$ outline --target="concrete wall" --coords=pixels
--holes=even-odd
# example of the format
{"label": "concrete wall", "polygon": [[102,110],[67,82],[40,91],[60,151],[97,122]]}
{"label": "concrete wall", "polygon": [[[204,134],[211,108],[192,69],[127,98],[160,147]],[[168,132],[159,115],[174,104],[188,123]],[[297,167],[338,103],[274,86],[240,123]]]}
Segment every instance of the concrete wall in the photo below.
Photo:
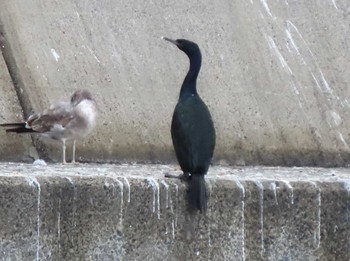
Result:
{"label": "concrete wall", "polygon": [[[21,109],[17,94],[16,93],[13,84],[3,57],[0,54],[0,96],[1,94],[0,103],[0,122],[10,121],[15,122],[21,121],[23,117],[23,113]],[[17,160],[26,161],[32,160],[37,154],[36,149],[32,146],[32,142],[30,136],[11,137],[1,130],[0,133],[0,159],[6,161],[13,161]]]}
{"label": "concrete wall", "polygon": [[207,180],[210,197],[206,216],[189,212],[186,205],[184,184],[177,180],[164,179],[163,174],[174,171],[170,166],[94,165],[70,167],[55,165],[48,167],[34,167],[30,165],[0,164],[0,206],[0,260],[7,260],[236,260],[349,260],[350,225],[349,221],[350,203],[349,171],[342,169],[292,169],[250,168],[240,169],[214,168]]}
{"label": "concrete wall", "polygon": [[[198,90],[212,111],[217,132],[216,162],[240,164],[317,165],[346,165],[349,159],[349,100],[350,64],[348,20],[349,0],[326,1],[257,1],[178,1],[154,2],[138,0],[128,1],[98,1],[54,0],[40,1],[12,0],[0,2],[0,18],[5,48],[3,52],[15,75],[17,88],[21,88],[22,104],[26,113],[43,109],[56,99],[67,99],[76,88],[85,88],[91,90],[100,105],[100,119],[93,135],[78,147],[78,155],[82,160],[103,161],[140,161],[165,162],[174,161],[170,135],[170,121],[182,81],[188,66],[188,60],[177,48],[161,40],[161,36],[192,39],[200,45],[203,55],[203,66],[199,77]],[[48,156],[60,160],[60,145],[45,144]],[[13,121],[12,115],[6,114],[3,120]]]}

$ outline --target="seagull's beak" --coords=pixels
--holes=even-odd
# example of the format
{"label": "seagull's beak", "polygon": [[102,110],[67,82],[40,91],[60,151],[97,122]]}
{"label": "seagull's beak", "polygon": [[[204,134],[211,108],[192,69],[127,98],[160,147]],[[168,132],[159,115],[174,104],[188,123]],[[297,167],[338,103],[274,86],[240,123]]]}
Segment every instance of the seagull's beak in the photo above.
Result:
{"label": "seagull's beak", "polygon": [[172,43],[176,45],[177,46],[178,45],[177,41],[166,37],[163,37],[163,39]]}

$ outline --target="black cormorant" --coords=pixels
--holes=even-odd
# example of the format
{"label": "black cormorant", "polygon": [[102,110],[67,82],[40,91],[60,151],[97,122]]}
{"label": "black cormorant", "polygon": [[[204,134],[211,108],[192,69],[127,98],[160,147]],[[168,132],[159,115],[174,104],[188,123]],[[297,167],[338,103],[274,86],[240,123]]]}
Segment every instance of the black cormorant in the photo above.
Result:
{"label": "black cormorant", "polygon": [[197,77],[200,70],[202,57],[200,50],[197,44],[188,40],[182,39],[173,40],[164,37],[164,39],[174,44],[187,55],[190,61],[190,68],[183,82],[180,93],[178,102],[174,110],[171,127],[171,133],[173,144],[179,164],[183,172],[182,178],[186,180],[189,184],[188,191],[189,202],[192,207],[205,213],[207,206],[207,194],[204,176],[207,172],[212,158],[215,145],[215,131],[212,119],[209,111],[206,105],[197,93],[196,84]]}

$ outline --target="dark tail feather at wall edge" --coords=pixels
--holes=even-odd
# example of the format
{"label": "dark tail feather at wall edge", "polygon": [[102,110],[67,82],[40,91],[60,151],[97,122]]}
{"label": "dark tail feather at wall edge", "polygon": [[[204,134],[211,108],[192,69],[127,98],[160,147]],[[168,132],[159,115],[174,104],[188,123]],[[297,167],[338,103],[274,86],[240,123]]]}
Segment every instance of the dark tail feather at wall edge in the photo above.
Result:
{"label": "dark tail feather at wall edge", "polygon": [[3,123],[5,124],[0,124],[0,127],[11,127],[8,129],[6,129],[6,132],[23,133],[28,133],[35,132],[31,129],[26,128],[26,123]]}
{"label": "dark tail feather at wall edge", "polygon": [[188,193],[189,201],[190,205],[194,208],[200,210],[201,213],[205,213],[207,209],[207,193],[204,175],[192,175],[192,176],[189,182],[189,189]]}
{"label": "dark tail feather at wall edge", "polygon": [[6,123],[0,124],[1,127],[18,127],[23,126],[23,127],[27,124],[23,122],[21,123]]}

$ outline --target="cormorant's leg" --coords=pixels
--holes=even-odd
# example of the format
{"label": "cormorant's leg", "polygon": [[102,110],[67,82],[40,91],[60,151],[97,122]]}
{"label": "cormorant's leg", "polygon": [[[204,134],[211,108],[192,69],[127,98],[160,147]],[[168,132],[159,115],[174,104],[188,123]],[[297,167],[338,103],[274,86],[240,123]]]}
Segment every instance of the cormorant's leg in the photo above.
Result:
{"label": "cormorant's leg", "polygon": [[189,179],[190,176],[188,172],[184,172],[183,174],[179,175],[175,175],[168,173],[165,174],[165,177],[168,178],[175,178],[183,180],[185,180],[185,181]]}

